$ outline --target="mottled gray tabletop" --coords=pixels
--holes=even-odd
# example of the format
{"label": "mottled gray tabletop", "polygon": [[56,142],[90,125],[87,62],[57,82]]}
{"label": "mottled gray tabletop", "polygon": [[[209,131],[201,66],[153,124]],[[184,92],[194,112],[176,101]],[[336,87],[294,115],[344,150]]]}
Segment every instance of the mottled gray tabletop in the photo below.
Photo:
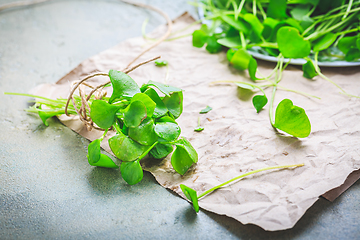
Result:
{"label": "mottled gray tabletop", "polygon": [[[0,239],[200,239],[360,239],[360,233],[360,185],[359,181],[332,203],[321,198],[311,207],[293,229],[275,232],[267,232],[256,226],[242,224],[230,218],[201,210],[197,215],[188,202],[160,186],[150,174],[146,172],[142,182],[134,186],[129,186],[122,180],[118,170],[113,170],[90,167],[85,158],[89,141],[73,132],[55,119],[50,119],[50,127],[45,127],[38,117],[28,114],[24,110],[28,105],[27,98],[3,95],[2,92],[27,92],[38,84],[55,82],[85,59],[113,46],[130,37],[140,36],[144,19],[149,18],[147,32],[166,22],[161,16],[148,10],[142,9],[113,0],[74,1],[57,0],[47,3],[5,10],[0,12],[0,121],[1,125],[0,152]],[[171,18],[175,18],[185,11],[196,12],[185,0],[149,0],[143,2],[157,7],[168,13]],[[0,5],[14,1],[0,1]]]}

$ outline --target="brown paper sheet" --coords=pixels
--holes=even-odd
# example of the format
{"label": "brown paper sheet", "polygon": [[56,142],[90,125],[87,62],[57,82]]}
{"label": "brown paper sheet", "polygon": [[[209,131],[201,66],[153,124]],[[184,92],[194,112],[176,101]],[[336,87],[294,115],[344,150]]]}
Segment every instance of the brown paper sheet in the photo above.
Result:
{"label": "brown paper sheet", "polygon": [[[178,122],[182,130],[182,135],[188,139],[198,151],[199,161],[183,176],[176,173],[171,167],[169,156],[164,160],[153,163],[144,161],[144,168],[152,173],[161,185],[174,191],[184,198],[179,186],[182,183],[196,190],[200,193],[245,172],[269,166],[305,163],[303,168],[270,171],[251,176],[227,187],[222,188],[200,200],[200,207],[212,212],[232,217],[244,224],[251,223],[271,231],[291,228],[314,202],[323,194],[342,185],[350,173],[360,168],[360,100],[341,95],[336,87],[323,79],[308,80],[303,77],[299,67],[289,66],[283,74],[281,86],[319,96],[321,100],[278,89],[275,100],[275,107],[283,98],[290,98],[296,105],[305,108],[312,124],[312,133],[308,138],[298,139],[275,132],[269,122],[268,105],[259,114],[253,109],[249,92],[239,90],[234,84],[209,85],[212,81],[223,80],[249,81],[247,72],[241,73],[229,67],[224,53],[216,54],[208,54],[205,50],[192,47],[190,36],[173,41],[164,42],[143,56],[139,61],[146,60],[158,55],[169,62],[169,84],[184,89],[184,111]],[[127,40],[116,46],[86,60],[55,84],[39,86],[33,93],[50,97],[67,97],[71,82],[94,72],[112,69],[122,69],[149,44],[140,37]],[[360,95],[360,73],[358,68],[324,69],[326,75],[353,94]],[[150,80],[165,82],[166,68],[159,68],[152,64],[146,64],[129,74],[140,85]],[[94,130],[89,133],[76,117],[72,118],[60,116],[60,120],[72,129],[90,140],[98,138],[102,133]],[[194,20],[189,15],[185,14],[175,21],[174,31],[182,29]],[[274,67],[273,63],[259,61],[259,71],[267,76]],[[199,118],[205,130],[201,132],[193,132]],[[207,104],[214,109],[206,114],[198,114]],[[165,31],[165,26],[161,26],[153,34],[158,37]],[[103,148],[108,151],[107,141],[103,141]],[[93,84],[104,79],[98,78],[93,80]],[[272,90],[267,88],[266,93],[270,96]],[[191,32],[195,28],[191,28],[186,31]],[[333,192],[336,198],[339,192]]]}

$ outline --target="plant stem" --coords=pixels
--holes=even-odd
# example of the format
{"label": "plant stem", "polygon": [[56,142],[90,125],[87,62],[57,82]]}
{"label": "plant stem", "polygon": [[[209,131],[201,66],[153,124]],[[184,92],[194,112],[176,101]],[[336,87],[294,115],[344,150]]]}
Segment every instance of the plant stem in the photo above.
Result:
{"label": "plant stem", "polygon": [[270,100],[269,111],[269,117],[271,125],[274,127],[275,123],[275,120],[273,118],[273,107],[275,95],[277,88],[277,86],[274,86],[273,89],[272,95]]}
{"label": "plant stem", "polygon": [[137,160],[139,161],[145,157],[150,151],[154,146],[158,144],[158,141],[157,141],[152,145],[143,153],[139,156]]}
{"label": "plant stem", "polygon": [[225,182],[208,190],[197,196],[198,200],[199,199],[212,192],[226,185],[230,184],[230,183],[245,177],[256,173],[268,170],[278,169],[289,168],[294,168],[304,166],[304,164],[294,164],[296,165],[292,165],[276,166],[268,167],[252,171],[249,172],[236,177]]}

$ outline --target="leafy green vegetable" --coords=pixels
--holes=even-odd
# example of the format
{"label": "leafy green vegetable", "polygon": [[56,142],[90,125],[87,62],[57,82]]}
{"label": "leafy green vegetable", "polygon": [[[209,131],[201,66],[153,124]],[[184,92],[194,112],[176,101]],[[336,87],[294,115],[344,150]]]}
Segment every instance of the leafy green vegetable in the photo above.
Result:
{"label": "leafy green vegetable", "polygon": [[203,131],[204,129],[204,127],[201,127],[200,122],[200,116],[198,119],[198,124],[196,128],[195,127],[194,131],[199,132]]}
{"label": "leafy green vegetable", "polygon": [[[75,96],[73,90],[68,99],[59,99],[55,100],[29,94],[6,93],[16,95],[26,96],[36,98],[36,103],[27,111],[38,113],[44,124],[49,125],[46,121],[49,117],[65,114],[79,114],[87,129],[97,128],[104,131],[103,135],[89,144],[87,158],[90,165],[109,168],[119,168],[108,155],[102,154],[100,146],[101,142],[109,131],[115,131],[115,135],[108,139],[109,146],[114,155],[122,161],[120,168],[123,179],[130,185],[138,183],[143,177],[143,172],[140,161],[149,154],[153,158],[164,158],[173,151],[173,145],[177,146],[171,158],[174,170],[181,174],[185,174],[190,167],[198,161],[198,155],[190,142],[183,138],[179,138],[181,130],[175,119],[179,117],[183,110],[183,98],[182,89],[154,81],[150,81],[139,88],[135,81],[126,74],[115,70],[109,70],[110,86],[108,83],[100,85],[96,88],[112,87],[113,92],[110,98],[102,96]],[[92,75],[80,81],[80,83],[97,75],[107,75],[102,73]],[[166,96],[160,98],[157,90]],[[68,105],[72,97],[74,105]]]}
{"label": "leafy green vegetable", "polygon": [[303,76],[309,79],[311,79],[319,74],[317,73],[314,65],[312,61],[310,60],[308,61],[302,66],[303,72]]}

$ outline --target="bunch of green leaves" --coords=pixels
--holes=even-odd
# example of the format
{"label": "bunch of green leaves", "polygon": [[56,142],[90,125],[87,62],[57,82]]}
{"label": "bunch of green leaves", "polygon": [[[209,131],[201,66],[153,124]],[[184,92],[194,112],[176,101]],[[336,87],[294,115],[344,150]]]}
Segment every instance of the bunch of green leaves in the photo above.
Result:
{"label": "bunch of green leaves", "polygon": [[[112,96],[96,99],[92,96],[88,101],[89,109],[86,110],[92,121],[104,131],[103,135],[89,144],[87,157],[90,165],[111,168],[118,168],[111,158],[101,153],[100,145],[109,130],[116,130],[116,135],[108,139],[109,145],[115,156],[121,160],[120,170],[123,178],[130,186],[137,183],[143,179],[143,171],[140,161],[147,155],[155,159],[161,159],[172,153],[171,163],[175,171],[182,175],[199,159],[196,151],[187,139],[180,137],[181,130],[176,120],[183,112],[183,91],[178,88],[154,81],[150,81],[140,87],[130,76],[120,71],[110,70],[109,74],[112,90]],[[18,94],[37,98],[35,105],[27,111],[36,112],[47,126],[47,119],[53,116],[64,114],[65,110],[66,99],[59,99],[55,100],[26,94]],[[78,96],[74,96],[75,107],[70,105],[67,111],[71,114],[77,114],[76,109],[80,109],[83,100]]]}
{"label": "bunch of green leaves", "polygon": [[[351,61],[360,60],[360,1],[346,0],[336,0],[329,2],[324,0],[203,0],[196,4],[204,13],[203,23],[200,29],[194,31],[192,41],[194,47],[202,48],[206,44],[206,50],[210,53],[217,53],[221,51],[226,51],[228,61],[232,67],[241,71],[247,70],[250,78],[255,83],[236,82],[239,87],[254,91],[258,91],[262,93],[253,97],[253,105],[258,113],[269,101],[263,89],[270,87],[274,89],[270,103],[270,109],[272,109],[276,88],[280,88],[281,74],[291,59],[304,59],[303,70],[303,77],[312,78],[318,75],[337,86],[345,94],[352,97],[358,97],[346,93],[342,88],[322,74],[317,61],[331,59]],[[275,121],[270,113],[270,121],[273,127],[284,131],[296,137],[305,137],[310,134],[311,126],[307,116],[302,108],[293,105],[290,99],[284,99],[277,108],[275,114]],[[265,77],[258,77],[257,60],[250,53],[259,52],[264,55],[278,58],[278,63],[271,74]],[[308,94],[288,89],[284,89],[309,96]],[[275,73],[275,80],[270,79]],[[265,81],[265,84],[256,84]],[[283,65],[286,58],[287,64]]]}

